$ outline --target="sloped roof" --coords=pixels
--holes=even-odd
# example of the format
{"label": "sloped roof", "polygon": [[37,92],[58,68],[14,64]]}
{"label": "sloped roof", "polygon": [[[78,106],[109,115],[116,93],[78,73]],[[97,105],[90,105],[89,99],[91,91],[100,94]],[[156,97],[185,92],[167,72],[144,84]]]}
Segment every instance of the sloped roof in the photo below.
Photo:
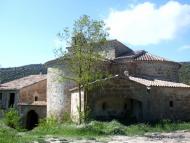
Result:
{"label": "sloped roof", "polygon": [[130,80],[141,84],[146,86],[150,86],[151,88],[151,86],[158,87],[171,87],[176,88],[174,87],[178,88],[176,87],[183,88],[190,88],[190,85],[189,85],[182,83],[173,82],[169,81],[159,80],[158,79],[150,80],[142,78],[130,76],[129,77]]}
{"label": "sloped roof", "polygon": [[126,59],[138,61],[170,61],[166,59],[155,55],[151,54],[146,51],[142,50],[138,51],[136,51],[129,53],[131,54],[125,55],[124,55],[120,57],[114,58],[117,59]]}
{"label": "sloped roof", "polygon": [[18,90],[33,84],[37,83],[41,81],[46,80],[46,75],[31,75],[29,76],[15,80],[5,83],[0,85],[0,90]]}
{"label": "sloped roof", "polygon": [[[101,81],[105,81],[113,79],[118,79],[129,80],[140,84],[148,87],[163,87],[178,88],[190,88],[190,85],[189,85],[182,83],[173,82],[169,81],[159,80],[155,79],[151,80],[137,77],[129,76],[125,76],[113,75],[112,77],[101,79],[95,81],[88,84],[95,84],[97,82]],[[71,92],[79,89],[77,88],[79,87],[73,87],[75,88],[71,88],[69,91]]]}
{"label": "sloped roof", "polygon": [[140,51],[138,55],[137,53],[138,53],[137,51],[135,57],[134,55],[134,60],[139,61],[170,61],[166,59],[155,55],[149,53],[145,51]]}

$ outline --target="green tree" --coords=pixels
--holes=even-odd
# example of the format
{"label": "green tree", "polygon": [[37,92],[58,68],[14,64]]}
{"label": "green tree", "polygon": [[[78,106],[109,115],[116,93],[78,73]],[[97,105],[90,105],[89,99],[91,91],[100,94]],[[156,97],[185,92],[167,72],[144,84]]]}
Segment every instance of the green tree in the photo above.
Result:
{"label": "green tree", "polygon": [[[67,44],[70,45],[67,52],[63,52],[63,48],[60,48],[57,52],[60,58],[63,62],[67,61],[67,68],[70,73],[70,75],[63,75],[63,81],[68,80],[72,81],[78,86],[79,94],[79,116],[81,115],[81,94],[82,88],[86,88],[84,89],[87,90],[91,87],[89,83],[98,79],[100,79],[108,73],[103,72],[100,67],[103,58],[100,52],[102,47],[106,43],[106,39],[108,35],[107,28],[105,28],[105,25],[103,21],[95,20],[91,19],[88,15],[84,15],[74,22],[73,29],[70,31],[67,27],[63,32],[58,34],[59,39],[62,40],[66,41]],[[84,109],[86,109],[87,93],[86,91],[85,93],[85,102]],[[80,124],[81,122],[81,117],[79,117],[79,122]]]}

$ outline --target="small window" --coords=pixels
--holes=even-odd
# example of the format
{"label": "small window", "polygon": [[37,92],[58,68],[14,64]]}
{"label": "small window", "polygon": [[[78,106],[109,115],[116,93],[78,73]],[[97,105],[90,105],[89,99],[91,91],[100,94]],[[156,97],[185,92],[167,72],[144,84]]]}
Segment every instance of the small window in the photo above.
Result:
{"label": "small window", "polygon": [[147,87],[147,93],[150,94],[150,92],[151,88],[149,87]]}
{"label": "small window", "polygon": [[38,97],[36,95],[35,97],[35,101],[38,101]]}
{"label": "small window", "polygon": [[125,103],[123,108],[125,109],[123,110],[127,110],[127,103]]}
{"label": "small window", "polygon": [[107,105],[104,101],[102,105],[102,110],[106,110],[107,109]]}
{"label": "small window", "polygon": [[14,107],[15,101],[15,93],[10,93],[9,104],[8,108],[9,107],[10,108]]}
{"label": "small window", "polygon": [[2,93],[0,93],[0,101],[2,101]]}
{"label": "small window", "polygon": [[170,101],[169,104],[170,107],[173,107],[173,101]]}

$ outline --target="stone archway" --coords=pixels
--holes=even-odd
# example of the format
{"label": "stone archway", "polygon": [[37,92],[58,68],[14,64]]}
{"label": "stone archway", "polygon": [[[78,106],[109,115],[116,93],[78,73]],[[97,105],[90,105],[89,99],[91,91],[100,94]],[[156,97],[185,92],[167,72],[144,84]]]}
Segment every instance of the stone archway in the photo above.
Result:
{"label": "stone archway", "polygon": [[34,110],[30,110],[27,114],[26,123],[26,127],[28,130],[32,130],[33,128],[37,126],[39,119],[38,115]]}

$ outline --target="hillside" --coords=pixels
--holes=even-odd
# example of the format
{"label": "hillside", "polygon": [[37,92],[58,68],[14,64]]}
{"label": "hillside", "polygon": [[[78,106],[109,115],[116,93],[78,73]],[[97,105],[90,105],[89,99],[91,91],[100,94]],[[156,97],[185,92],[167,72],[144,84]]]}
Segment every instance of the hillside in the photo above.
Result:
{"label": "hillside", "polygon": [[47,72],[47,68],[42,64],[31,64],[33,65],[28,65],[19,67],[5,68],[0,68],[0,77],[1,83],[3,83],[16,79],[24,77],[29,75],[38,74],[43,73],[41,74],[46,74]]}
{"label": "hillside", "polygon": [[183,82],[190,85],[190,62],[181,62],[182,66],[180,70],[179,75],[180,82]]}

